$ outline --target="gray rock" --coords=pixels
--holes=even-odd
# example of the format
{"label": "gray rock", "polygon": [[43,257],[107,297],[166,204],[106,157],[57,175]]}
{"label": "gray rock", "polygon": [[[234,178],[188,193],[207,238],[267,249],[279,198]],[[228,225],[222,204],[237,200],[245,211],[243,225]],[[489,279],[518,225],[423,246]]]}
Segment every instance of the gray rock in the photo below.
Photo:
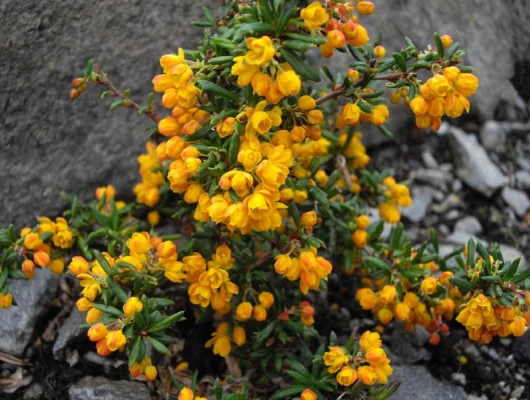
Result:
{"label": "gray rock", "polygon": [[466,374],[460,373],[455,372],[451,374],[451,377],[452,381],[462,386],[465,386],[467,382],[467,379],[465,375]]}
{"label": "gray rock", "polygon": [[433,200],[432,195],[428,188],[417,187],[413,189],[412,198],[412,203],[410,207],[401,209],[401,214],[406,218],[412,222],[417,223],[423,220]]}
{"label": "gray rock", "polygon": [[506,133],[500,123],[494,120],[490,120],[485,123],[482,127],[480,131],[480,139],[482,144],[486,149],[501,152],[505,150],[506,137]]}
{"label": "gray rock", "polygon": [[458,210],[454,209],[452,210],[450,210],[446,215],[445,213],[445,218],[448,220],[454,220],[458,218],[460,214]]}
{"label": "gray rock", "polygon": [[430,169],[434,169],[438,168],[439,165],[432,153],[428,150],[424,150],[421,155],[424,163],[426,167]]}
{"label": "gray rock", "polygon": [[516,184],[519,189],[526,190],[530,190],[530,172],[524,170],[520,170],[515,173],[516,183]]}
{"label": "gray rock", "polygon": [[460,220],[455,224],[454,231],[457,231],[467,233],[474,235],[479,235],[483,230],[482,226],[477,218],[473,216],[466,216]]}
{"label": "gray rock", "polygon": [[515,343],[513,348],[514,350],[514,354],[516,359],[522,361],[530,362],[530,329],[527,329],[525,333],[521,336],[515,339]]}
{"label": "gray rock", "polygon": [[450,141],[455,163],[457,167],[457,176],[465,182],[470,187],[488,197],[490,197],[507,183],[508,179],[504,176],[497,166],[491,161],[486,152],[480,145],[474,136],[467,134],[462,130],[453,126],[450,130]]}
{"label": "gray rock", "polygon": [[43,398],[43,387],[40,383],[36,382],[35,381],[25,392],[23,398],[23,400],[38,400]]}
{"label": "gray rock", "polygon": [[59,357],[61,352],[73,341],[84,335],[87,330],[80,328],[80,325],[85,323],[85,318],[86,314],[80,312],[75,306],[67,319],[66,318],[61,326],[58,331],[58,336],[54,344],[53,349],[53,353],[56,358]]}
{"label": "gray rock", "polygon": [[461,201],[460,197],[454,194],[451,194],[445,198],[442,203],[433,205],[431,208],[434,212],[443,214],[444,213],[448,210],[459,205],[460,205]]}
{"label": "gray rock", "polygon": [[141,383],[122,380],[120,381],[111,381],[102,377],[93,377],[89,376],[82,379],[70,387],[69,392],[71,400],[147,400],[152,399],[146,386]]}
{"label": "gray rock", "polygon": [[519,272],[526,270],[529,266],[528,262],[526,258],[522,252],[515,248],[504,244],[500,244],[500,249],[503,255],[504,260],[508,261],[512,261],[518,258],[521,259],[519,264],[518,271]]}
{"label": "gray rock", "polygon": [[445,172],[438,169],[419,169],[411,172],[411,180],[417,180],[423,183],[428,184],[436,188],[442,188],[444,191],[447,183],[451,180],[451,176]]}
{"label": "gray rock", "polygon": [[391,378],[392,381],[401,380],[401,384],[399,388],[391,398],[397,400],[408,400],[412,399],[419,400],[466,400],[467,396],[462,387],[442,382],[434,378],[424,366],[399,365],[394,368],[394,372]]}
{"label": "gray rock", "polygon": [[512,208],[519,217],[523,217],[526,213],[526,212],[530,207],[530,200],[525,192],[507,187],[505,187],[502,192],[502,197],[507,204]]}
{"label": "gray rock", "polygon": [[[109,183],[116,185],[119,198],[132,198],[132,187],[138,180],[136,157],[143,151],[146,138],[145,127],[153,126],[153,122],[131,110],[108,111],[112,99],[100,100],[101,88],[92,87],[76,101],[70,101],[68,94],[72,79],[80,75],[90,57],[108,73],[109,79],[121,89],[131,88],[131,98],[145,104],[147,95],[153,90],[151,80],[160,71],[159,58],[164,54],[177,51],[177,47],[193,48],[203,36],[203,28],[193,28],[189,22],[203,18],[201,6],[210,5],[212,10],[220,8],[220,2],[216,0],[143,1],[139,0],[104,0],[95,2],[71,0],[50,0],[43,9],[33,1],[7,0],[0,2],[0,15],[4,16],[0,29],[0,85],[2,93],[0,97],[0,146],[2,153],[0,164],[0,226],[12,223],[19,227],[35,223],[34,215],[56,216],[65,205],[58,197],[61,189],[90,200],[97,186]],[[160,107],[161,114],[168,114]]]}
{"label": "gray rock", "polygon": [[0,347],[0,351],[16,356],[21,356],[29,342],[33,334],[37,320],[47,309],[48,302],[55,296],[59,283],[59,278],[48,270],[38,269],[35,272],[34,279],[30,281],[20,280],[9,280],[9,289],[18,305],[10,307],[9,309],[0,309]]}
{"label": "gray rock", "polygon": [[455,179],[452,184],[452,191],[455,193],[459,192],[462,190],[463,186],[462,181],[458,179]]}
{"label": "gray rock", "polygon": [[413,364],[419,361],[431,359],[432,355],[428,350],[423,347],[429,337],[427,332],[417,327],[415,329],[412,333],[406,332],[402,324],[397,324],[389,343],[392,353],[400,359],[403,364]]}
{"label": "gray rock", "polygon": [[487,241],[484,240],[479,238],[474,235],[468,233],[457,231],[456,231],[447,237],[446,236],[446,241],[453,244],[458,245],[466,245],[470,238],[474,239],[475,242],[480,242],[486,246],[488,245]]}

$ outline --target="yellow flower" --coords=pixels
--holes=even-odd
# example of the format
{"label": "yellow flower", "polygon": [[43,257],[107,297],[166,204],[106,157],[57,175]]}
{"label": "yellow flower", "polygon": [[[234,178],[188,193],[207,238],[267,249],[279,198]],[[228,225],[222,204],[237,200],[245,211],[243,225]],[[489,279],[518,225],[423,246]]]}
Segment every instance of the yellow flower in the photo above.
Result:
{"label": "yellow flower", "polygon": [[337,375],[336,377],[337,383],[338,383],[343,386],[351,386],[357,379],[357,371],[348,366],[344,366]]}
{"label": "yellow flower", "polygon": [[264,321],[267,317],[267,312],[265,308],[261,305],[255,305],[253,309],[253,316],[256,321],[260,322]]}
{"label": "yellow flower", "polygon": [[127,340],[121,329],[119,330],[109,332],[106,336],[106,343],[108,347],[111,351],[115,351],[126,345]]}
{"label": "yellow flower", "polygon": [[263,66],[268,62],[274,57],[275,49],[271,38],[267,36],[264,36],[260,38],[247,38],[245,42],[247,47],[250,50],[245,54],[244,59],[247,64],[259,66],[259,67]]}
{"label": "yellow flower", "polygon": [[237,84],[241,87],[246,86],[250,84],[253,78],[259,71],[259,66],[255,65],[252,65],[245,61],[245,56],[238,56],[233,59],[234,63],[231,69],[231,73],[236,76],[238,76]]}
{"label": "yellow flower", "polygon": [[433,295],[436,291],[437,290],[438,282],[436,278],[431,276],[423,279],[420,286],[420,291],[429,295]]}
{"label": "yellow flower", "polygon": [[75,276],[76,276],[82,273],[84,274],[88,272],[89,268],[89,265],[87,261],[82,257],[78,256],[74,256],[71,262],[68,267],[69,271]]}
{"label": "yellow flower", "polygon": [[358,377],[362,382],[363,384],[368,385],[373,385],[375,384],[377,380],[377,376],[375,371],[373,367],[366,366],[362,366],[358,369],[357,374],[358,372]]}
{"label": "yellow flower", "polygon": [[143,305],[141,301],[136,297],[130,297],[126,302],[123,307],[123,311],[126,316],[129,317],[134,316],[135,312],[139,312],[143,310]]}
{"label": "yellow flower", "polygon": [[360,115],[361,111],[358,105],[352,103],[348,103],[343,107],[341,116],[345,123],[349,125],[354,125],[358,123],[360,119]]}
{"label": "yellow flower", "polygon": [[278,85],[279,89],[284,96],[293,96],[297,95],[300,91],[301,87],[301,81],[299,77],[294,70],[289,70],[281,73],[277,76],[276,81]]}
{"label": "yellow flower", "polygon": [[101,323],[98,323],[89,328],[89,329],[87,333],[89,340],[93,342],[96,342],[106,337],[108,333],[108,332],[105,326]]}
{"label": "yellow flower", "polygon": [[362,349],[366,351],[370,350],[372,348],[378,348],[382,346],[382,341],[378,332],[365,331],[361,337],[359,342]]}
{"label": "yellow flower", "polygon": [[43,242],[42,241],[37,233],[29,233],[24,236],[24,247],[25,247],[30,250],[33,250],[41,246]]}
{"label": "yellow flower", "polygon": [[474,75],[470,73],[461,73],[456,79],[454,83],[455,89],[462,95],[466,97],[470,97],[475,93],[478,88],[479,84],[479,79]]}
{"label": "yellow flower", "polygon": [[367,245],[369,240],[369,236],[368,232],[362,229],[356,229],[352,234],[352,241],[354,242],[355,246],[359,248],[363,248]]}
{"label": "yellow flower", "polygon": [[396,296],[397,292],[396,288],[392,285],[385,285],[381,291],[379,292],[379,296],[382,302],[386,304],[389,304],[393,302]]}
{"label": "yellow flower", "polygon": [[136,233],[138,232],[132,234],[131,238],[127,240],[126,244],[130,251],[136,253],[143,254],[147,252],[152,248],[150,235],[146,232]]}
{"label": "yellow flower", "polygon": [[309,30],[316,30],[322,25],[329,21],[329,15],[326,9],[322,5],[319,1],[315,1],[307,7],[302,9],[300,15],[304,19],[304,23]]}
{"label": "yellow flower", "polygon": [[239,163],[241,163],[247,172],[251,172],[257,164],[261,163],[262,157],[261,152],[250,149],[244,149],[239,152],[237,159]]}
{"label": "yellow flower", "polygon": [[151,381],[155,380],[158,374],[157,371],[156,367],[152,366],[154,365],[150,365],[145,368],[144,374],[146,378],[146,379]]}
{"label": "yellow flower", "polygon": [[335,373],[342,368],[344,364],[348,363],[348,358],[342,348],[337,346],[330,346],[328,352],[324,353],[324,364],[328,367],[328,371],[331,375]]}
{"label": "yellow flower", "polygon": [[301,392],[300,400],[317,400],[317,395],[310,389],[304,389],[302,393]]}
{"label": "yellow flower", "polygon": [[316,106],[316,102],[313,97],[312,97],[308,95],[304,95],[299,98],[297,102],[298,107],[303,111],[308,111],[313,110]]}
{"label": "yellow flower", "polygon": [[12,303],[12,294],[8,292],[4,296],[1,292],[0,295],[0,308],[7,308],[11,307]]}
{"label": "yellow flower", "polygon": [[228,191],[231,187],[239,197],[243,197],[247,195],[253,186],[254,180],[251,174],[241,171],[233,170],[226,173],[221,177],[219,181],[219,185],[223,190]]}
{"label": "yellow flower", "polygon": [[239,304],[236,309],[236,319],[241,322],[243,322],[247,320],[251,317],[253,309],[253,307],[250,303],[245,301]]}

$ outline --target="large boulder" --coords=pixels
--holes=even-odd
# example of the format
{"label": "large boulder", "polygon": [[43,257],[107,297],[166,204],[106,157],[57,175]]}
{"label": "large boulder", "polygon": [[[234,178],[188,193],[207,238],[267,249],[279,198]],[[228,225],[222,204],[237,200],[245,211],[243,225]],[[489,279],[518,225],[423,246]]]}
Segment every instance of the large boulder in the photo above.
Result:
{"label": "large boulder", "polygon": [[215,0],[144,1],[140,0],[103,0],[99,1],[51,0],[44,3],[24,0],[5,0],[0,3],[0,13],[3,17],[0,26],[0,114],[0,150],[0,226],[13,222],[18,226],[35,222],[34,215],[56,215],[64,205],[57,195],[63,190],[89,199],[98,185],[109,183],[115,184],[121,196],[132,196],[132,187],[138,178],[136,157],[143,151],[146,135],[144,128],[154,125],[149,119],[130,110],[109,111],[110,100],[100,101],[101,90],[94,87],[75,101],[69,100],[68,95],[72,79],[79,75],[90,57],[102,66],[112,81],[121,88],[130,88],[132,98],[143,103],[152,89],[151,78],[161,70],[158,61],[161,55],[176,51],[177,47],[193,48],[202,36],[202,29],[191,26],[190,21],[203,18],[201,7],[207,4],[217,9],[219,2]]}

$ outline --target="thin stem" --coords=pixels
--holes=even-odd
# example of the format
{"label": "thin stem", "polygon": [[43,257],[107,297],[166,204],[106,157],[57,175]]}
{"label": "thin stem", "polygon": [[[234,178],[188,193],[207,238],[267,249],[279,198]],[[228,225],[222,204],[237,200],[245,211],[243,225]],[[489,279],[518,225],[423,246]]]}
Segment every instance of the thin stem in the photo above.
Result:
{"label": "thin stem", "polygon": [[[126,98],[124,94],[110,82],[106,76],[102,71],[98,71],[97,76],[96,84],[100,84],[104,86],[111,92],[116,96],[120,98],[125,101],[122,107],[133,108],[139,111],[143,107],[129,98]],[[152,106],[141,113],[144,114],[150,118],[157,123],[161,120],[154,108]]]}

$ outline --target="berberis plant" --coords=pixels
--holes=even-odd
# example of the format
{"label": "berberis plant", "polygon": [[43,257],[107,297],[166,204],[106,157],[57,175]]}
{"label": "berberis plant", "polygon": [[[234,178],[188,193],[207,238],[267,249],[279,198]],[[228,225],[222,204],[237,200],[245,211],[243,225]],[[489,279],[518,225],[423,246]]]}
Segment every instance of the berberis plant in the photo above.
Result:
{"label": "berberis plant", "polygon": [[[147,152],[138,158],[141,181],[135,187],[136,203],[117,202],[113,186],[99,188],[91,204],[82,204],[76,196],[62,195],[71,207],[59,219],[39,218],[36,226],[23,228],[18,236],[12,227],[0,231],[0,306],[9,307],[13,301],[7,278],[32,279],[36,265],[61,274],[66,266],[82,287],[76,307],[85,313],[88,336],[102,357],[121,350],[127,357],[131,377],[153,381],[152,390],[164,398],[176,392],[179,399],[219,399],[282,398],[323,399],[388,398],[399,385],[391,383],[392,370],[379,335],[394,318],[409,331],[419,324],[430,332],[430,344],[437,344],[449,330],[448,322],[454,318],[467,328],[470,339],[487,344],[495,336],[521,336],[530,322],[530,270],[518,271],[518,261],[504,260],[497,244],[487,248],[472,241],[447,256],[439,256],[437,235],[432,231],[431,240],[417,245],[409,241],[400,222],[400,207],[411,206],[408,187],[371,166],[358,129],[362,124],[375,124],[385,136],[392,134],[385,125],[391,104],[403,102],[415,113],[417,127],[438,130],[443,116],[454,118],[469,110],[469,100],[480,84],[471,67],[463,65],[464,52],[450,36],[434,34],[433,46],[421,50],[405,37],[403,50],[387,56],[380,40],[371,41],[361,21],[375,10],[371,1],[228,0],[223,18],[216,18],[204,8],[204,20],[193,24],[204,28],[204,36],[197,50],[182,50],[160,57],[162,73],[153,78],[154,91],[160,94],[167,116],[159,117],[152,94],[145,105],[140,105],[111,83],[105,73],[90,61],[82,77],[75,79],[69,97],[76,98],[91,84],[106,88],[102,96],[116,98],[110,108],[133,108],[157,123],[149,129]],[[314,291],[326,295],[328,278],[333,273],[359,290],[347,296],[378,319],[376,331],[352,332],[347,342],[339,342],[324,320],[315,325]],[[171,345],[182,335],[184,313],[188,330],[211,325],[211,338],[202,345],[226,359],[228,368],[218,367],[216,383],[199,385],[197,372],[191,380],[185,372],[187,364],[179,347]],[[331,58],[335,51],[352,54],[349,66],[334,76],[318,59],[318,55]],[[367,215],[368,208],[378,208],[380,218],[376,221]],[[382,237],[385,222],[394,225],[390,235]],[[330,90],[315,89],[314,83],[326,81]]]}

